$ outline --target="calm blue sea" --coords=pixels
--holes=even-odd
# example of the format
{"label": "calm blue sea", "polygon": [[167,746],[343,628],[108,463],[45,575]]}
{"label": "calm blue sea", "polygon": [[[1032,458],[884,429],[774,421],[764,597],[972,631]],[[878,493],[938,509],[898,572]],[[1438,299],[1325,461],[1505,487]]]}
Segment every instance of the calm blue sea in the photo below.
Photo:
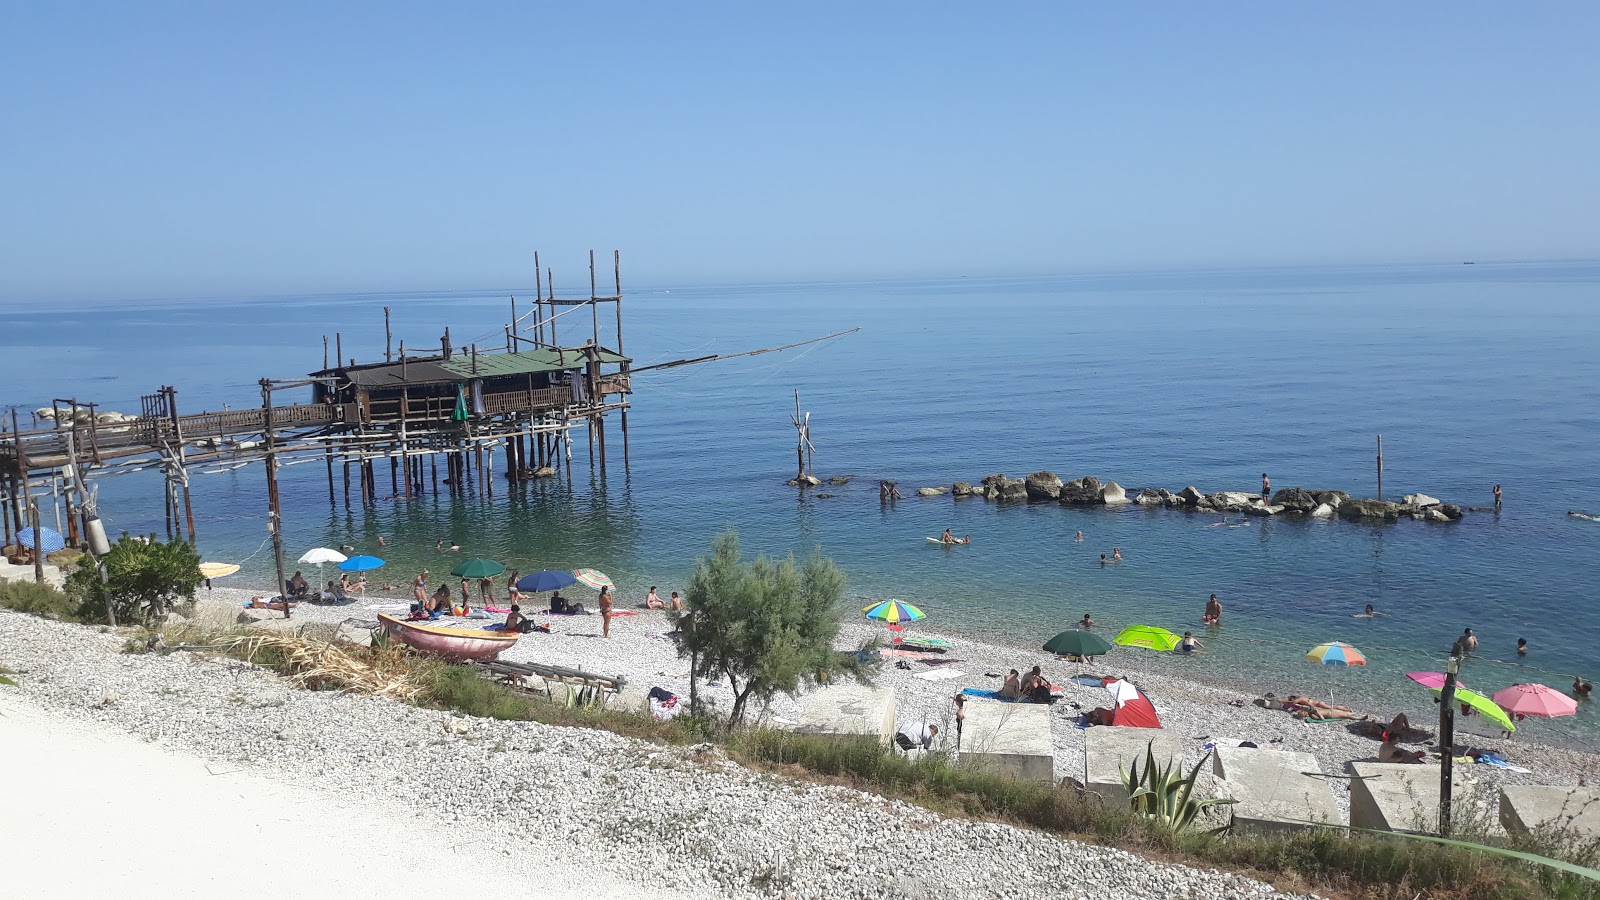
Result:
{"label": "calm blue sea", "polygon": [[[1199,674],[1302,684],[1358,699],[1418,696],[1401,672],[1438,668],[1452,638],[1471,625],[1484,643],[1465,680],[1486,691],[1530,679],[1568,688],[1573,671],[1596,677],[1600,625],[1592,611],[1600,525],[1565,516],[1570,508],[1600,513],[1600,262],[1269,269],[631,290],[624,305],[626,349],[639,364],[780,345],[857,326],[861,332],[823,345],[638,376],[631,420],[632,468],[624,471],[614,416],[610,478],[591,473],[581,440],[572,482],[496,487],[494,496],[330,505],[321,462],[285,470],[289,555],[313,546],[389,542],[387,578],[404,583],[421,565],[442,573],[453,563],[432,551],[439,538],[522,568],[593,566],[613,574],[628,598],[652,584],[678,590],[716,532],[734,525],[750,551],[804,553],[818,544],[846,569],[859,596],[908,598],[931,612],[930,626],[1039,643],[1089,611],[1109,629],[1134,622],[1193,628],[1209,592],[1226,603],[1225,628],[1200,633],[1208,651],[1187,663]],[[384,305],[409,348],[435,344],[447,323],[457,344],[500,341],[512,294],[529,290],[121,303],[0,313],[9,402],[28,410],[65,395],[136,413],[138,395],[172,383],[183,411],[260,404],[257,378],[298,376],[322,366],[322,335],[342,332],[346,356],[381,357]],[[1255,490],[1264,470],[1275,485],[1374,493],[1375,436],[1384,436],[1386,497],[1420,490],[1463,505],[1490,506],[1492,484],[1504,484],[1505,508],[1451,525],[1260,519],[1243,528],[1209,528],[1214,518],[1160,510],[1085,510],[913,497],[883,508],[874,482],[892,477],[906,489],[1049,468],[1066,480],[1090,473],[1126,485]],[[270,583],[262,470],[195,476],[201,547],[208,559],[245,562],[244,583]],[[113,528],[142,533],[163,528],[158,479],[151,472],[102,481],[102,510]],[[803,493],[782,484],[794,471],[794,389],[811,414],[818,475],[853,475],[850,484]],[[1366,670],[1316,669],[1302,659],[1306,648],[1332,638],[1356,644],[1372,659]],[[1597,718],[1586,710],[1576,721],[1531,724],[1530,733],[1588,737]],[[947,526],[975,543],[945,550],[924,541]],[[1389,614],[1372,621],[1351,618],[1369,601]],[[569,333],[591,327],[583,311],[563,318]],[[1115,546],[1127,560],[1111,568],[1095,562]],[[1527,637],[1533,652],[1517,661],[1515,638]]]}

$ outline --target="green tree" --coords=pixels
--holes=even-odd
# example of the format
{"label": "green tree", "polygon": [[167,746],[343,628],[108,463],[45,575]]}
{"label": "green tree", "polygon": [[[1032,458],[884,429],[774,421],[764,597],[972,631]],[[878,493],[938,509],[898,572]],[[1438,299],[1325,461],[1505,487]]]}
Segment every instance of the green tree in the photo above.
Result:
{"label": "green tree", "polygon": [[67,580],[67,590],[80,604],[80,617],[87,619],[104,616],[109,608],[117,623],[158,624],[177,601],[193,599],[196,588],[203,579],[198,570],[200,559],[193,547],[181,540],[158,542],[152,535],[148,541],[136,540],[125,534],[100,561],[105,571],[104,580],[92,560],[85,559]]}
{"label": "green tree", "polygon": [[742,560],[737,532],[730,529],[715,539],[710,556],[701,558],[686,591],[685,610],[672,616],[683,637],[678,653],[691,659],[691,675],[697,678],[722,677],[736,696],[729,718],[730,727],[741,723],[751,699],[766,702],[780,691],[791,694],[837,664],[832,645],[839,631],[836,608],[842,599],[846,581],[844,573],[818,550],[800,567],[792,556],[777,562],[762,556],[749,563]]}

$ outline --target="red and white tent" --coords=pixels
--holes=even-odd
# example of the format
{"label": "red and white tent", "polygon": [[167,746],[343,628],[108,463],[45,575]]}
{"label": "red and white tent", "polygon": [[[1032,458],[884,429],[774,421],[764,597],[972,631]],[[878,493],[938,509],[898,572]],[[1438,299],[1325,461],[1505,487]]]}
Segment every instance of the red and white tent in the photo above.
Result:
{"label": "red and white tent", "polygon": [[1163,727],[1152,703],[1146,695],[1131,683],[1124,680],[1111,680],[1104,685],[1113,698],[1113,714],[1111,724],[1115,726],[1153,728]]}

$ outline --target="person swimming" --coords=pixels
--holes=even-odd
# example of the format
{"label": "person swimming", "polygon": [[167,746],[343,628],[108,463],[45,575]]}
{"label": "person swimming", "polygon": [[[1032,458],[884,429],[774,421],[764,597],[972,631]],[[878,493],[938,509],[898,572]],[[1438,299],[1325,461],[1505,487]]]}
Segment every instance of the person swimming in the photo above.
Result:
{"label": "person swimming", "polygon": [[1589,521],[1600,521],[1600,517],[1575,511],[1568,511],[1567,516]]}
{"label": "person swimming", "polygon": [[1185,631],[1177,649],[1183,653],[1194,653],[1203,647],[1202,643],[1192,635],[1191,631]]}
{"label": "person swimming", "polygon": [[1220,625],[1220,621],[1222,613],[1222,606],[1215,593],[1212,593],[1209,598],[1205,606],[1202,622],[1209,625]]}
{"label": "person swimming", "polygon": [[955,537],[950,528],[946,528],[939,538],[940,542],[947,544],[966,544],[970,543],[970,535],[959,538]]}
{"label": "person swimming", "polygon": [[1089,629],[1094,627],[1095,623],[1090,614],[1086,612],[1078,624],[1083,629]]}
{"label": "person swimming", "polygon": [[1084,541],[1084,534],[1081,530],[1077,532],[1074,540],[1077,542],[1081,542]]}

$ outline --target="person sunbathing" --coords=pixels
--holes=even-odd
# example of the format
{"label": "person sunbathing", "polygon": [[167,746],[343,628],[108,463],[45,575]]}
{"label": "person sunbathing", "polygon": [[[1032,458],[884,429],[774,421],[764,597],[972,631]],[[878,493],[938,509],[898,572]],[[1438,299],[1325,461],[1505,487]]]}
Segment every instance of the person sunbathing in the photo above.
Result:
{"label": "person sunbathing", "polygon": [[1012,700],[1021,699],[1021,687],[1017,669],[1011,669],[998,695],[999,699]]}
{"label": "person sunbathing", "polygon": [[1381,744],[1378,756],[1379,762],[1390,763],[1397,763],[1420,764],[1426,757],[1426,752],[1421,750],[1409,751],[1401,749],[1396,738],[1391,736]]}
{"label": "person sunbathing", "polygon": [[520,605],[513,604],[510,611],[504,623],[503,631],[510,633],[518,633],[524,630],[525,625],[528,621],[522,614],[520,610]]}
{"label": "person sunbathing", "polygon": [[1313,698],[1297,695],[1290,695],[1286,698],[1286,702],[1307,706],[1321,710],[1352,712],[1351,706],[1333,704]]}

